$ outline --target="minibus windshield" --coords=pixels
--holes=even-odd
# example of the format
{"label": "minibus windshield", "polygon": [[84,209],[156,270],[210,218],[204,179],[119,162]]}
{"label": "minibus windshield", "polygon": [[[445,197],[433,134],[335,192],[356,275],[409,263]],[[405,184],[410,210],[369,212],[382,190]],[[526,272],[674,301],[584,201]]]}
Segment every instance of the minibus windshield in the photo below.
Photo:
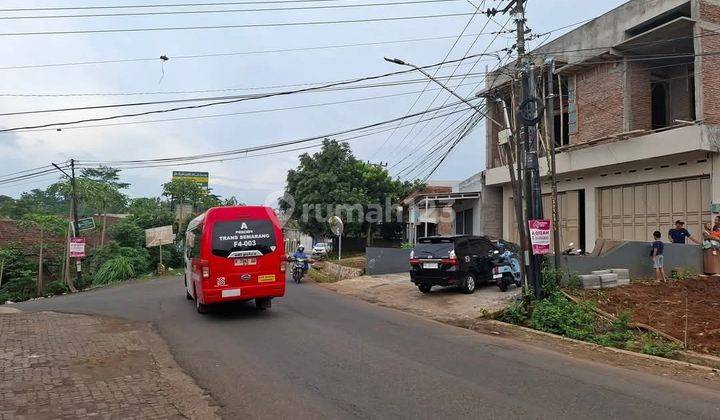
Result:
{"label": "minibus windshield", "polygon": [[212,251],[213,255],[227,258],[249,256],[249,254],[243,254],[243,252],[252,251],[258,252],[264,255],[275,251],[276,245],[274,227],[272,221],[268,220],[244,220],[240,221],[223,221],[215,223],[213,228],[212,245]]}

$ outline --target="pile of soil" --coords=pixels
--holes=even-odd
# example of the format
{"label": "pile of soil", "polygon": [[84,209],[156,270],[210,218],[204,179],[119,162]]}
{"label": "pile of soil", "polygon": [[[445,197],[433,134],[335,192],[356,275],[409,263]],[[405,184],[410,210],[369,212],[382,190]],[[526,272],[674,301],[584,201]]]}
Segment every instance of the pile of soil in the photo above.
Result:
{"label": "pile of soil", "polygon": [[686,314],[687,312],[687,331],[688,349],[699,352],[720,355],[720,277],[702,278],[664,283],[645,282],[617,288],[584,292],[582,297],[596,301],[601,309],[614,314],[629,310],[632,317],[632,321],[649,325],[682,341],[685,336]]}

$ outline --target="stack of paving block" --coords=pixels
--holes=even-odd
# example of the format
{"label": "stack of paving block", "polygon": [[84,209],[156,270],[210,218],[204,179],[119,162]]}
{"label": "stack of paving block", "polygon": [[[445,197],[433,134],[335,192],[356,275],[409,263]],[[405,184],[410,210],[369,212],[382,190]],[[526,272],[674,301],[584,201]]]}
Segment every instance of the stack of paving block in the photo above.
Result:
{"label": "stack of paving block", "polygon": [[609,269],[605,270],[599,270],[593,271],[588,275],[583,275],[579,276],[582,282],[583,289],[595,289],[612,288],[621,285],[626,285],[630,283],[629,270],[625,269]]}

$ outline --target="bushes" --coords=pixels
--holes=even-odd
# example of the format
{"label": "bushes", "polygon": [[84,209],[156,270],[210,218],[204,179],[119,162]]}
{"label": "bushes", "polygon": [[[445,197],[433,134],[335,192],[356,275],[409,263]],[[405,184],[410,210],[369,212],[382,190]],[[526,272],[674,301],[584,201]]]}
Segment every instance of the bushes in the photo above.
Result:
{"label": "bushes", "polygon": [[136,275],[130,260],[126,257],[122,256],[118,256],[103,263],[101,267],[95,273],[93,277],[93,284],[96,285],[106,284],[124,281],[130,279]]}
{"label": "bushes", "polygon": [[150,271],[150,255],[147,249],[143,248],[137,248],[123,247],[113,241],[102,247],[95,249],[85,264],[87,274],[92,279],[94,285],[98,273],[105,263],[118,257],[123,257],[131,266],[134,274],[142,274]]}
{"label": "bushes", "polygon": [[145,246],[145,231],[134,221],[130,219],[124,219],[109,228],[109,236],[121,246],[126,247],[141,248]]}
{"label": "bushes", "polygon": [[531,316],[531,324],[533,328],[543,331],[567,336],[574,339],[587,340],[593,338],[595,334],[595,327],[596,317],[591,303],[587,302],[577,304],[568,300],[560,293],[556,293],[545,299],[541,300],[536,303]]}
{"label": "bushes", "polygon": [[528,312],[523,301],[518,300],[511,303],[505,312],[503,313],[502,318],[505,322],[508,322],[513,324],[520,325],[525,324],[528,319]]}
{"label": "bushes", "polygon": [[513,302],[501,317],[504,321],[516,324],[529,326],[537,330],[560,335],[601,345],[642,352],[646,354],[664,357],[673,357],[679,349],[677,345],[653,334],[630,329],[631,314],[626,311],[622,312],[611,322],[599,317],[595,311],[594,303],[588,301],[576,302],[567,298],[559,288],[564,275],[561,271],[546,267],[543,271],[542,287],[546,297],[535,301],[528,293],[525,300]]}
{"label": "bushes", "polygon": [[44,294],[47,297],[55,295],[60,295],[69,291],[68,286],[64,283],[60,281],[52,281],[45,286]]}

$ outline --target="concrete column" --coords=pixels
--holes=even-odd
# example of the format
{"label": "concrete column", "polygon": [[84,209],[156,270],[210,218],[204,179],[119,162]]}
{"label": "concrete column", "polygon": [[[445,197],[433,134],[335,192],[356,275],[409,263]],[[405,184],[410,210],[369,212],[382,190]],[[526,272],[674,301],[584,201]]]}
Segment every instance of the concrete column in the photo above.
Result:
{"label": "concrete column", "polygon": [[511,240],[511,225],[513,217],[514,208],[511,204],[510,198],[512,197],[512,188],[509,186],[502,186],[502,211],[503,215],[502,226],[502,233],[503,239],[507,240]]}
{"label": "concrete column", "polygon": [[720,153],[713,153],[709,153],[710,157],[711,165],[710,175],[711,191],[711,203],[720,203]]}
{"label": "concrete column", "polygon": [[598,233],[597,219],[598,215],[597,196],[597,189],[593,186],[585,187],[585,239],[584,250],[591,253],[594,248]]}

